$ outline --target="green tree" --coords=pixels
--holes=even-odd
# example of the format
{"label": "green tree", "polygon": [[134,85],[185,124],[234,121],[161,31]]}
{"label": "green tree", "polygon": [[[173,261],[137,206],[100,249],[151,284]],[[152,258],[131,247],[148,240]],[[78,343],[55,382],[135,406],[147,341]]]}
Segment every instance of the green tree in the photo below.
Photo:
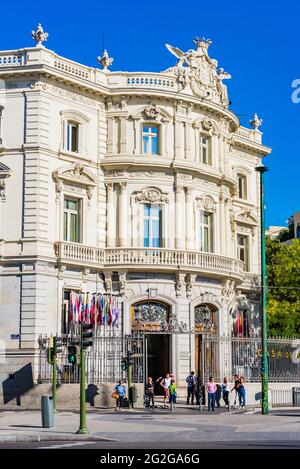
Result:
{"label": "green tree", "polygon": [[267,303],[267,310],[270,335],[296,336],[300,337],[300,240],[295,239],[289,245],[281,244],[278,240],[266,239],[267,257],[267,284],[268,288]]}

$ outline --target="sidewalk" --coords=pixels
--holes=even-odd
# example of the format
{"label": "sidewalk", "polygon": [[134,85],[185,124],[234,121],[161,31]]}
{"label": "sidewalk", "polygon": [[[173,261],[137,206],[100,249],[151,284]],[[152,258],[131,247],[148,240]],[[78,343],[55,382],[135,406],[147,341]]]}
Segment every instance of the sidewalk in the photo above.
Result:
{"label": "sidewalk", "polygon": [[184,405],[179,404],[172,413],[167,409],[158,408],[154,410],[123,410],[120,414],[111,409],[93,409],[87,413],[87,426],[90,433],[86,435],[76,435],[79,425],[79,414],[71,411],[63,411],[56,414],[53,428],[41,428],[41,411],[0,411],[0,442],[37,441],[87,441],[118,442],[165,441],[179,439],[183,441],[216,441],[251,440],[256,439],[267,440],[271,438],[281,440],[292,440],[299,441],[300,447],[300,410],[294,408],[274,410],[267,416],[262,416],[259,409],[242,411],[227,411],[223,409],[218,410],[214,413],[208,413],[206,409],[201,413],[196,406],[187,409]]}

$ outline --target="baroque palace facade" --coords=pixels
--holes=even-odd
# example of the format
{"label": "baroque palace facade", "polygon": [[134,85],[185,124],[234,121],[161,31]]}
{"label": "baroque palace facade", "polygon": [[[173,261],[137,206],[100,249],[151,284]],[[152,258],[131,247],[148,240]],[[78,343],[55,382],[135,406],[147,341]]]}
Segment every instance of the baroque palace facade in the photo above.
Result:
{"label": "baroque palace facade", "polygon": [[171,370],[182,383],[190,369],[197,368],[197,333],[203,332],[202,318],[209,312],[211,334],[235,334],[237,314],[240,322],[238,334],[249,336],[259,332],[257,286],[259,270],[259,175],[254,169],[271,150],[262,144],[261,121],[255,114],[249,129],[241,126],[237,117],[230,109],[224,80],[231,77],[209,55],[210,40],[195,38],[195,49],[184,52],[167,44],[168,49],[177,59],[177,65],[159,73],[110,72],[111,60],[106,51],[98,60],[103,69],[88,67],[59,56],[44,46],[47,35],[40,26],[33,36],[37,43],[35,47],[0,52],[0,327],[6,350],[6,363],[2,365],[1,379],[30,361],[36,371],[39,335],[65,333],[71,292],[100,292],[115,295],[122,315],[117,334],[131,334],[138,326],[153,331],[162,320],[184,325],[196,334],[153,334],[149,344],[152,360],[149,372],[155,376]]}

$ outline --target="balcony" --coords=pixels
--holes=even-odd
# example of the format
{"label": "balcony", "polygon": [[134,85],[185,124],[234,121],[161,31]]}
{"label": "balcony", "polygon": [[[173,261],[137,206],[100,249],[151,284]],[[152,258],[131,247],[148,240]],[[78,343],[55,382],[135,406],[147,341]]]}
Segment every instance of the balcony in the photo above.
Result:
{"label": "balcony", "polygon": [[240,260],[214,254],[195,251],[185,251],[173,249],[159,248],[108,248],[102,249],[74,243],[62,242],[57,242],[55,245],[55,252],[59,263],[68,265],[89,266],[103,270],[112,268],[116,270],[124,268],[132,270],[157,270],[170,272],[174,271],[193,272],[217,278],[231,278],[241,283],[244,279],[244,264]]}
{"label": "balcony", "polygon": [[248,290],[252,291],[257,290],[260,288],[260,276],[257,274],[250,273],[245,271],[244,276],[245,277],[243,282],[240,286],[240,288],[244,290]]}

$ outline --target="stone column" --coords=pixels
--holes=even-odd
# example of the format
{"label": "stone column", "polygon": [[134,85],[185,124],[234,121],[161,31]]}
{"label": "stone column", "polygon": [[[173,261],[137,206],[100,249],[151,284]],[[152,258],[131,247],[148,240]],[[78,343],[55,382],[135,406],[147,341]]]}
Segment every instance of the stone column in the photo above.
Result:
{"label": "stone column", "polygon": [[127,235],[128,233],[127,228],[128,224],[127,209],[127,188],[126,183],[120,183],[119,185],[120,189],[119,198],[119,214],[118,218],[119,238],[119,243],[120,247],[126,247],[127,245]]}
{"label": "stone column", "polygon": [[191,160],[191,124],[187,122],[184,124],[185,136],[185,159]]}
{"label": "stone column", "polygon": [[220,196],[219,201],[220,225],[220,251],[221,255],[225,255],[226,246],[225,237],[225,229],[226,231],[225,222],[225,210],[224,206],[225,200],[223,192]]}
{"label": "stone column", "polygon": [[139,117],[137,118],[133,118],[134,137],[134,148],[133,153],[136,154],[140,154],[141,152],[141,126],[140,119]]}
{"label": "stone column", "polygon": [[182,140],[183,142],[182,133],[182,122],[181,122],[177,120],[175,122],[175,158],[182,158]]}
{"label": "stone column", "polygon": [[108,130],[107,141],[107,152],[110,153],[115,153],[115,118],[113,117],[109,117],[107,121]]}
{"label": "stone column", "polygon": [[109,183],[111,184],[106,184],[107,190],[107,247],[114,247],[115,245],[115,213],[114,198],[113,183]]}
{"label": "stone column", "polygon": [[226,247],[226,251],[225,251],[227,256],[231,256],[231,238],[230,233],[231,229],[230,222],[230,200],[231,199],[227,198],[225,200],[225,237]]}
{"label": "stone column", "polygon": [[186,193],[186,231],[185,235],[186,249],[194,250],[194,229],[193,216],[194,218],[193,209],[194,206],[193,201],[193,189],[192,187],[188,187]]}
{"label": "stone column", "polygon": [[175,249],[184,249],[185,247],[184,230],[185,218],[184,209],[185,201],[184,186],[176,186],[175,201]]}
{"label": "stone column", "polygon": [[219,138],[219,169],[223,175],[224,171],[224,167],[223,152],[224,145],[223,144],[223,138],[221,135]]}
{"label": "stone column", "polygon": [[127,151],[127,117],[123,116],[121,117],[120,118],[120,153],[126,153]]}

